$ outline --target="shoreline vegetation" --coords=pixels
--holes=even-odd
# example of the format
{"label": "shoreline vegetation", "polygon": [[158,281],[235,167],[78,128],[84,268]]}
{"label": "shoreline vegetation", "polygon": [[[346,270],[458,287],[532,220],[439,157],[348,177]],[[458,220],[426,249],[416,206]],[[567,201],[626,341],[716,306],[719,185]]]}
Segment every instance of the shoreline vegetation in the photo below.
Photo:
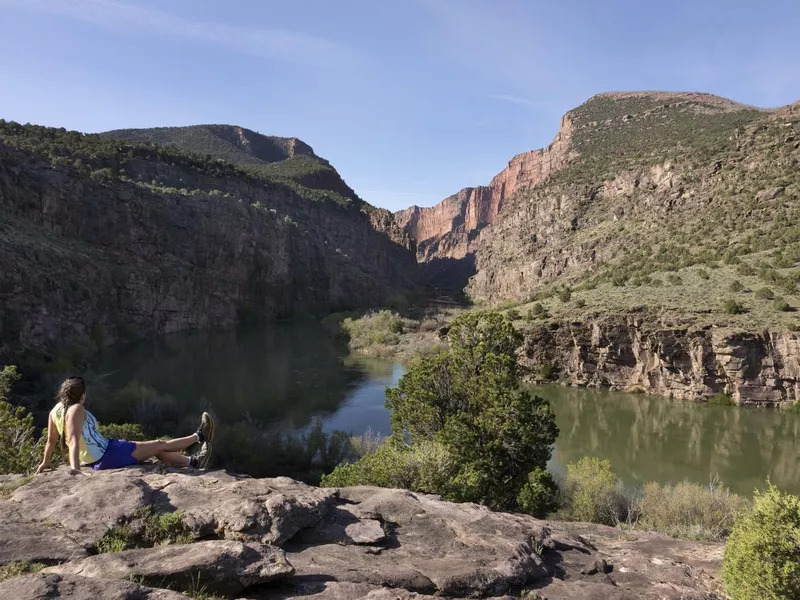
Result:
{"label": "shoreline vegetation", "polygon": [[[526,513],[540,518],[605,524],[621,529],[653,531],[679,538],[700,541],[727,541],[722,568],[727,593],[734,599],[755,597],[774,598],[792,597],[800,588],[796,534],[800,529],[800,497],[785,494],[765,481],[764,489],[755,491],[753,500],[730,492],[722,483],[713,479],[707,487],[686,481],[670,485],[649,483],[638,489],[626,490],[609,462],[588,456],[567,465],[565,476],[557,478],[545,470],[558,432],[549,402],[522,388],[522,375],[516,355],[523,338],[507,314],[491,311],[468,311],[454,317],[447,326],[437,319],[413,321],[384,310],[359,319],[348,316],[332,319],[362,348],[398,345],[405,330],[424,340],[447,328],[447,346],[433,344],[413,360],[397,387],[386,390],[393,433],[385,438],[369,433],[355,438],[342,431],[324,432],[320,424],[302,436],[287,435],[274,442],[270,456],[302,455],[309,470],[305,477],[325,487],[373,485],[430,493],[454,502],[476,502],[495,510]],[[31,413],[7,401],[20,375],[14,366],[6,366],[0,373],[0,474],[24,474],[0,480],[0,499],[31,479],[42,453],[44,432],[37,433]],[[147,434],[136,424],[109,424],[104,431],[107,435],[141,439]],[[26,569],[17,565],[8,571],[12,576]]]}
{"label": "shoreline vegetation", "polygon": [[[439,312],[430,311],[422,315],[385,308],[364,313],[334,313],[322,320],[323,326],[331,336],[347,344],[351,351],[368,356],[398,362],[407,366],[419,357],[425,357],[447,348],[448,342],[447,336],[451,322],[461,315],[473,312],[495,312],[503,315],[524,332],[527,327],[542,325],[556,327],[560,319],[567,318],[562,313],[555,317],[550,308],[539,301],[520,305],[508,303],[492,309],[466,305]],[[522,373],[523,382],[529,384],[558,384],[575,387],[581,386],[563,377],[559,365],[544,362]],[[729,394],[718,393],[705,398],[705,402],[718,405],[739,406]],[[791,402],[780,405],[780,409],[800,413],[800,402]],[[645,387],[637,385],[618,390],[627,393],[649,393]]]}

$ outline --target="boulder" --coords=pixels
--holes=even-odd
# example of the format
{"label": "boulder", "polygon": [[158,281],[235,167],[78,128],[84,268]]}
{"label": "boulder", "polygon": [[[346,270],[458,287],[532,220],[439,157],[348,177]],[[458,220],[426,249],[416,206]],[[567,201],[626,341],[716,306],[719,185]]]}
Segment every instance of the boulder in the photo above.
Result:
{"label": "boulder", "polygon": [[38,524],[26,523],[11,523],[2,524],[2,537],[0,537],[0,565],[19,561],[44,563],[48,564],[82,558],[87,556],[86,548],[78,541],[65,532]]}
{"label": "boulder", "polygon": [[4,521],[46,524],[83,535],[88,543],[96,543],[110,527],[130,519],[140,509],[149,505],[162,512],[183,511],[185,522],[197,538],[210,536],[262,542],[279,545],[302,529],[316,524],[327,511],[334,492],[305,485],[287,478],[257,479],[236,476],[221,472],[159,471],[157,467],[148,465],[71,477],[65,467],[39,475],[13,493],[9,501],[0,501],[0,514],[8,514]]}
{"label": "boulder", "polygon": [[294,571],[280,548],[254,543],[247,544],[228,540],[215,540],[183,545],[170,545],[102,554],[48,568],[42,572],[85,577],[126,580],[131,579],[144,583],[185,590],[198,586],[212,592],[233,595],[249,587],[266,583],[291,575]]}
{"label": "boulder", "polygon": [[[220,472],[197,473],[138,467],[74,477],[60,471],[37,476],[0,503],[0,559],[60,563],[36,575],[16,578],[0,585],[0,598],[70,597],[75,598],[163,598],[120,580],[128,579],[158,587],[189,590],[201,585],[211,592],[259,600],[313,599],[318,600],[419,600],[430,597],[537,597],[548,600],[708,600],[720,594],[719,573],[723,544],[681,541],[648,532],[621,530],[600,525],[539,520],[526,515],[493,512],[477,504],[454,504],[431,495],[372,487],[319,489],[287,479],[253,479]],[[162,512],[180,510],[197,538],[217,538],[184,545],[161,546],[86,557],[86,550],[114,523],[132,521],[142,505]],[[25,597],[15,593],[20,581],[30,581]],[[95,500],[101,526],[93,522]]]}
{"label": "boulder", "polygon": [[199,537],[214,535],[231,539],[240,539],[280,545],[301,530],[315,525],[327,513],[335,495],[334,491],[312,487],[285,477],[258,479],[232,476],[220,470],[197,475],[185,475],[180,473],[154,474],[145,477],[143,481],[160,492],[154,506],[166,510],[172,508],[182,511],[191,530]]}
{"label": "boulder", "polygon": [[[296,599],[309,600],[425,600],[445,597],[438,595],[428,595],[411,592],[401,588],[376,587],[368,584],[358,583],[328,581],[326,582],[306,582],[275,590],[263,591],[259,594],[245,596],[240,600],[292,600]],[[494,600],[512,600],[510,596],[495,597]]]}
{"label": "boulder", "polygon": [[60,598],[64,600],[84,600],[88,599],[107,600],[189,600],[188,596],[168,590],[150,588],[132,582],[107,579],[100,579],[50,573],[37,573],[7,580],[0,583],[0,598],[18,600],[48,600],[54,598]]}
{"label": "boulder", "polygon": [[[547,523],[526,516],[496,513],[475,504],[453,504],[434,497],[405,491],[374,488],[341,489],[342,496],[355,504],[347,504],[339,507],[357,517],[381,520],[390,533],[382,548],[303,543],[303,536],[286,545],[289,558],[299,574],[312,578],[333,578],[339,581],[364,582],[377,586],[400,588],[424,594],[436,593],[457,596],[486,595],[497,596],[505,593],[512,587],[548,576],[538,550],[548,537]],[[319,527],[326,528],[324,520]]]}
{"label": "boulder", "polygon": [[[497,513],[475,504],[454,504],[429,495],[366,486],[339,490],[346,503],[337,508],[359,518],[379,520],[388,532],[386,539],[371,546],[310,543],[314,532],[301,534],[284,546],[298,575],[308,585],[319,584],[319,598],[337,598],[338,590],[330,581],[374,586],[376,592],[383,588],[400,589],[420,594],[447,597],[495,597],[527,590],[549,600],[586,598],[706,600],[719,590],[718,574],[723,545],[682,541],[647,532],[625,532],[601,525],[549,522],[518,514]],[[317,528],[327,529],[326,516]]]}
{"label": "boulder", "polygon": [[70,475],[67,466],[38,475],[30,482],[19,488],[11,496],[10,501],[21,521],[48,524],[52,526],[83,534],[96,541],[111,527],[123,521],[138,509],[152,503],[154,490],[141,478],[139,471],[115,470],[99,475],[86,469],[88,476]]}

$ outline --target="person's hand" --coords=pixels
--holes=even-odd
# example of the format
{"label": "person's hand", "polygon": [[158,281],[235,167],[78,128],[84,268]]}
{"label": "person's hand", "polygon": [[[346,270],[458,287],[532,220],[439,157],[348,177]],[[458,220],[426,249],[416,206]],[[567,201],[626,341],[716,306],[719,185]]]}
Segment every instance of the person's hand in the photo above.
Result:
{"label": "person's hand", "polygon": [[45,462],[43,461],[38,467],[35,473],[38,474],[48,470],[52,470],[52,466],[49,462]]}

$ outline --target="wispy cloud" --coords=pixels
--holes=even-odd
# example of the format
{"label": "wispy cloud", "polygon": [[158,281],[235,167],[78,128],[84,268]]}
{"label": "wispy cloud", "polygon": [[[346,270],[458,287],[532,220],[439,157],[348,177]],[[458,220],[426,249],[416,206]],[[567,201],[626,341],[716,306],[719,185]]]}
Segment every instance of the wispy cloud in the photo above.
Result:
{"label": "wispy cloud", "polygon": [[137,29],[156,34],[219,45],[233,51],[263,58],[323,67],[360,63],[364,58],[351,49],[328,39],[299,32],[268,28],[251,28],[208,22],[197,21],[162,10],[114,0],[0,0],[0,6],[4,5],[62,16],[108,28],[126,30]]}
{"label": "wispy cloud", "polygon": [[495,100],[507,102],[521,105],[533,108],[547,108],[551,105],[548,103],[535,101],[525,98],[512,95],[502,94],[488,94],[488,98]]}

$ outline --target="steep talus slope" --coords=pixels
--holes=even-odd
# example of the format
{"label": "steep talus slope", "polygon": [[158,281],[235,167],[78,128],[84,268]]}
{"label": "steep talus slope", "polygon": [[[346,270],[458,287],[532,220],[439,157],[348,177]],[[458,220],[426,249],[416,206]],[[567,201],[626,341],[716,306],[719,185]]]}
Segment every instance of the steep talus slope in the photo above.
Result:
{"label": "steep talus slope", "polygon": [[[366,487],[317,489],[286,478],[256,479],[215,471],[199,473],[145,466],[99,472],[91,477],[70,477],[65,467],[36,477],[0,501],[0,522],[6,544],[0,544],[0,566],[13,561],[34,561],[50,565],[39,573],[0,581],[0,597],[34,600],[57,597],[145,598],[167,600],[196,596],[197,590],[229,598],[270,599],[313,598],[317,600],[407,600],[474,598],[575,600],[606,599],[710,600],[719,597],[719,573],[722,544],[682,541],[651,533],[590,524],[543,521],[523,514],[496,513],[476,504],[456,504],[406,490]],[[159,514],[180,511],[188,543],[159,545],[91,555],[112,527],[126,525],[129,532],[142,531],[142,514]]]}
{"label": "steep talus slope", "polygon": [[438,283],[444,281],[451,285],[463,285],[472,273],[470,255],[474,253],[474,241],[481,230],[495,220],[502,209],[506,199],[523,187],[541,182],[551,174],[567,165],[574,157],[569,148],[572,131],[572,122],[568,115],[561,120],[560,131],[549,147],[516,155],[504,170],[494,177],[489,185],[463,189],[433,207],[414,207],[395,213],[398,224],[405,228],[417,242],[419,260],[426,265],[429,278]]}
{"label": "steep talus slope", "polygon": [[333,192],[321,192],[266,176],[211,157],[202,157],[173,148],[125,142],[75,132],[2,122],[0,128],[0,344],[5,352],[52,349],[90,341],[100,345],[115,340],[196,328],[229,326],[243,320],[297,315],[379,304],[392,294],[416,288],[416,262],[402,233],[394,232],[397,242],[375,227],[393,228],[389,214]]}

